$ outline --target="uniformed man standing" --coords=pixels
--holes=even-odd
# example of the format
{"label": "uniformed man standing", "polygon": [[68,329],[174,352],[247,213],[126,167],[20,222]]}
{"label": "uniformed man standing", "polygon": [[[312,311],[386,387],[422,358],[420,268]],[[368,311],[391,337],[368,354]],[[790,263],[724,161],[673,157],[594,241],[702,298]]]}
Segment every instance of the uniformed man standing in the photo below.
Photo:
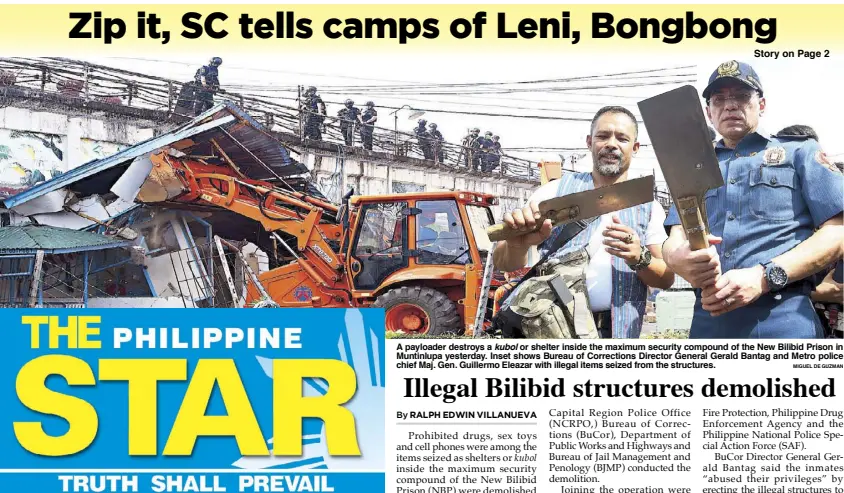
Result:
{"label": "uniformed man standing", "polygon": [[436,123],[430,123],[428,126],[428,132],[431,143],[433,148],[432,153],[436,158],[438,163],[444,163],[444,154],[443,145],[444,139],[441,133],[437,128],[438,128]]}
{"label": "uniformed man standing", "polygon": [[344,106],[338,113],[338,117],[340,122],[340,127],[344,140],[346,146],[352,146],[353,144],[354,131],[356,127],[360,122],[360,110],[354,106],[354,102],[350,99],[345,99]]}
{"label": "uniformed man standing", "polygon": [[471,130],[467,136],[465,136],[462,142],[462,148],[463,162],[467,169],[469,168],[471,162],[471,168],[477,172],[479,160],[480,138],[479,139],[480,129],[476,127]]}
{"label": "uniformed man standing", "polygon": [[427,121],[421,118],[418,122],[418,126],[414,130],[418,143],[425,159],[433,160],[433,152],[432,152],[430,135],[427,131],[426,126]]}
{"label": "uniformed man standing", "polygon": [[709,249],[692,251],[674,207],[670,212],[665,224],[673,229],[663,248],[667,264],[696,288],[696,301],[690,336],[694,338],[814,338],[823,336],[822,327],[810,300],[812,283],[807,281],[812,275],[840,257],[844,240],[842,209],[844,176],[832,166],[816,141],[809,139],[773,137],[759,129],[759,119],[767,106],[760,79],[750,65],[733,61],[720,65],[711,76],[703,94],[709,119],[723,138],[714,145],[726,185],[705,194],[705,206],[712,235]]}
{"label": "uniformed man standing", "polygon": [[482,138],[479,139],[479,144],[480,150],[479,157],[482,172],[488,172],[490,163],[491,153],[493,145],[493,139],[492,141],[493,134],[491,131],[487,131]]}
{"label": "uniformed man standing", "polygon": [[196,71],[194,79],[197,89],[194,111],[196,116],[213,107],[214,103],[214,96],[220,89],[220,84],[218,76],[218,68],[222,63],[221,57],[212,57],[208,64],[203,66]]}
{"label": "uniformed man standing", "polygon": [[499,166],[501,154],[502,154],[501,148],[501,144],[499,141],[500,137],[497,135],[493,135],[488,156],[487,172],[492,172]]}
{"label": "uniformed man standing", "polygon": [[372,150],[373,141],[372,140],[374,130],[374,126],[377,121],[377,112],[373,101],[368,101],[366,104],[366,109],[360,117],[361,126],[360,127],[360,133],[364,149],[368,150]]}
{"label": "uniformed man standing", "polygon": [[304,92],[305,99],[303,100],[301,110],[303,114],[304,122],[304,130],[305,138],[316,140],[321,140],[321,127],[325,119],[326,113],[326,108],[324,102],[317,93],[317,87],[311,86]]}

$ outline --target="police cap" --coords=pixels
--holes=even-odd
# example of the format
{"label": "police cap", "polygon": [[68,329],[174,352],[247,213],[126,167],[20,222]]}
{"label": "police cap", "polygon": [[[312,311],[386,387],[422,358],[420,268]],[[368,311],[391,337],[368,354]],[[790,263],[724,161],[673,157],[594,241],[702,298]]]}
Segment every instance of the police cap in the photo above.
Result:
{"label": "police cap", "polygon": [[756,91],[762,96],[763,92],[762,86],[758,76],[754,69],[748,64],[733,60],[720,64],[718,67],[710,76],[708,84],[702,94],[704,99],[709,100],[713,90],[717,89],[723,82],[730,80],[737,81]]}

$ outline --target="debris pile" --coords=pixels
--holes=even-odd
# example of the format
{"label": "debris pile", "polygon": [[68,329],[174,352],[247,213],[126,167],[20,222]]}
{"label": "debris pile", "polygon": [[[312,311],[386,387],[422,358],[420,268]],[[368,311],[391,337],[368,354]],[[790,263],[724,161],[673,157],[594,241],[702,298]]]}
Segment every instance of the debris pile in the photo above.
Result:
{"label": "debris pile", "polygon": [[[221,307],[245,306],[248,285],[257,281],[257,275],[270,269],[269,257],[265,250],[269,237],[255,220],[222,211],[210,211],[207,207],[175,206],[170,200],[186,192],[183,179],[171,169],[155,165],[162,156],[189,158],[211,167],[233,167],[241,177],[285,186],[321,199],[325,198],[310,182],[307,168],[292,157],[289,152],[258,123],[232,104],[220,104],[180,127],[99,160],[92,161],[3,200],[2,205],[14,214],[15,222],[29,225],[0,227],[0,306],[154,306]],[[41,244],[30,238],[46,239]]]}

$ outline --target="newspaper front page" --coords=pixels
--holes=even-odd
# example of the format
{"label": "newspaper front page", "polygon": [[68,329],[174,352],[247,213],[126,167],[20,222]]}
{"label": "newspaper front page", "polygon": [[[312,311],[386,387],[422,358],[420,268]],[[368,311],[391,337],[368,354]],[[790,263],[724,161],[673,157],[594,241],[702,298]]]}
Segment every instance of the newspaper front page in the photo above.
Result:
{"label": "newspaper front page", "polygon": [[676,4],[356,3],[329,3],[21,3],[0,6],[0,493],[844,493],[844,141],[841,137],[844,6],[836,4]]}

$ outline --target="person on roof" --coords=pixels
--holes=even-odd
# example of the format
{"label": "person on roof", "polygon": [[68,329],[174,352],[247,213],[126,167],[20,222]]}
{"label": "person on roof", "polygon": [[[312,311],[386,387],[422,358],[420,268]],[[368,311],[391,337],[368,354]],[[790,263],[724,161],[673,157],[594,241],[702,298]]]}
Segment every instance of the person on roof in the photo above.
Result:
{"label": "person on roof", "polygon": [[353,146],[354,130],[360,122],[360,109],[354,106],[354,101],[350,99],[345,99],[344,106],[338,113],[338,117],[340,122],[340,128],[346,146]]}
{"label": "person on roof", "polygon": [[414,130],[417,140],[419,146],[425,159],[429,160],[433,160],[433,155],[431,143],[431,137],[426,128],[427,121],[423,119],[418,120],[418,125]]}
{"label": "person on roof", "polygon": [[326,113],[325,103],[317,93],[317,87],[311,86],[304,92],[304,99],[301,104],[300,108],[304,123],[304,136],[306,139],[321,140],[321,128],[325,119]]}
{"label": "person on roof", "polygon": [[194,80],[197,90],[194,110],[196,116],[213,107],[214,103],[214,95],[220,91],[219,73],[218,68],[222,63],[221,57],[214,57],[210,59],[208,64],[201,67],[195,73]]}
{"label": "person on roof", "polygon": [[374,126],[377,121],[377,112],[373,101],[368,101],[366,104],[366,109],[360,117],[360,133],[364,149],[372,151]]}

